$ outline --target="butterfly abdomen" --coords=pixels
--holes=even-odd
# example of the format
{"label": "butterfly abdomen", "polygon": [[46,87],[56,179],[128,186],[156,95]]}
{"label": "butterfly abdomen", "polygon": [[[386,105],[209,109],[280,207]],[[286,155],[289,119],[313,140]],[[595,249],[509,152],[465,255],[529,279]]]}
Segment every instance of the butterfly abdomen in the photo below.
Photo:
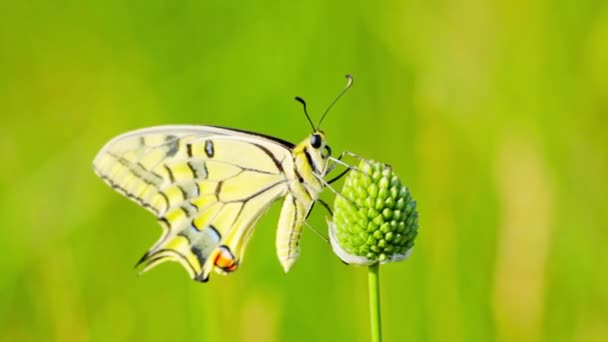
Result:
{"label": "butterfly abdomen", "polygon": [[299,256],[300,251],[299,246],[302,230],[302,226],[304,219],[303,215],[304,211],[302,204],[300,204],[292,193],[289,193],[284,200],[279,220],[276,239],[277,256],[285,272],[288,272]]}

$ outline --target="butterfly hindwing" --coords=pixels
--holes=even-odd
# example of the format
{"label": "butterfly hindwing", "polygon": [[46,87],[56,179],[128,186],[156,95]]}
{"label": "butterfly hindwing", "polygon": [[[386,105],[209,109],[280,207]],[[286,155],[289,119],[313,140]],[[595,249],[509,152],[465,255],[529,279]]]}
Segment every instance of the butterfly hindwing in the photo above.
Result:
{"label": "butterfly hindwing", "polygon": [[95,158],[94,167],[97,174],[116,190],[155,214],[164,231],[162,237],[144,256],[140,262],[145,271],[164,261],[176,261],[181,263],[195,280],[206,281],[211,270],[215,269],[221,273],[234,271],[242,257],[254,225],[262,214],[279,198],[285,195],[289,190],[285,168],[293,168],[290,147],[281,142],[243,132],[207,126],[165,126],[135,131],[119,136],[108,143]]}

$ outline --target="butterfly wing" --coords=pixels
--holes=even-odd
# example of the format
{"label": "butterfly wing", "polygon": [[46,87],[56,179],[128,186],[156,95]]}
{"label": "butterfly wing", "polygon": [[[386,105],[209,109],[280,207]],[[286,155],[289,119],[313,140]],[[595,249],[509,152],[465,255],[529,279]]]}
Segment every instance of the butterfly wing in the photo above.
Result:
{"label": "butterfly wing", "polygon": [[293,168],[291,154],[292,145],[286,142],[261,135],[241,131],[209,126],[161,126],[130,132],[117,137],[104,146],[95,159],[93,164],[96,173],[113,188],[153,213],[163,228],[162,238],[139,260],[145,271],[165,261],[176,261],[181,263],[194,279],[205,282],[213,269],[221,273],[234,271],[241,260],[253,227],[262,214],[278,199],[289,192],[289,178],[283,170]]}

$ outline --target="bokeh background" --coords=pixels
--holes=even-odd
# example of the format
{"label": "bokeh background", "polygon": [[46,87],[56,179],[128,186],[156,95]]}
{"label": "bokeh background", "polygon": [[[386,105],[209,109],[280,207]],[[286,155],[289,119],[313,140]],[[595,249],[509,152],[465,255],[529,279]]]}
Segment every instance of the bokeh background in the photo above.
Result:
{"label": "bokeh background", "polygon": [[[132,266],[161,233],[153,217],[103,184],[92,172],[91,162],[98,149],[111,137],[131,129],[169,123],[214,124],[261,132],[297,142],[310,132],[295,95],[303,96],[316,119],[344,84],[344,73],[354,74],[355,86],[332,111],[323,125],[334,151],[347,150],[392,164],[419,202],[420,232],[414,252],[408,261],[381,267],[385,341],[608,341],[608,180],[608,3],[604,1],[543,1],[417,0],[374,2],[328,1],[285,2],[153,1],[143,2],[103,1],[3,1],[0,5],[0,314],[0,341],[365,341],[369,340],[366,269],[343,266],[323,240],[310,231],[304,232],[302,257],[288,275],[284,275],[275,256],[274,243],[278,206],[266,215],[258,226],[241,268],[230,277],[213,276],[208,284],[194,283],[178,264],[165,264],[138,278]],[[310,223],[325,232],[324,211],[315,211]]]}

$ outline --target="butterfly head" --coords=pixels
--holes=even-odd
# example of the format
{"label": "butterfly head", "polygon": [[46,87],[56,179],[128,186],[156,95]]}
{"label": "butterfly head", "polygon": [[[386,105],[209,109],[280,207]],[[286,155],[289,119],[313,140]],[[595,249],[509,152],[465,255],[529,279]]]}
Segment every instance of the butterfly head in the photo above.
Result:
{"label": "butterfly head", "polygon": [[302,174],[307,174],[309,170],[318,175],[322,176],[326,167],[328,159],[331,154],[331,149],[326,140],[325,135],[322,131],[316,131],[311,134],[294,148],[293,152],[296,157],[296,167],[303,170]]}
{"label": "butterfly head", "polygon": [[327,144],[324,133],[321,131],[317,131],[310,135],[308,143],[309,150],[313,151],[314,154],[320,156],[321,159],[324,160],[331,156],[331,147]]}

